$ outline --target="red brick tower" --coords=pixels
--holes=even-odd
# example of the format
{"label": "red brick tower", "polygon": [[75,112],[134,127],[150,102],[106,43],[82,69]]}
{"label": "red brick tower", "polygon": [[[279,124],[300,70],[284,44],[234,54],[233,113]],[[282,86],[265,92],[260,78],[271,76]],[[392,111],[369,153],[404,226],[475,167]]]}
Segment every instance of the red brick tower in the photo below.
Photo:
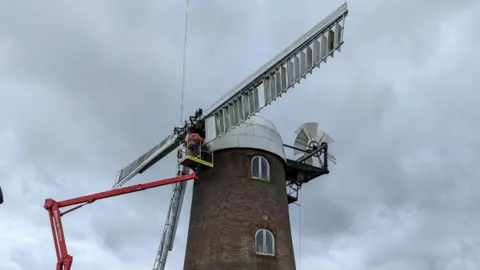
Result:
{"label": "red brick tower", "polygon": [[199,177],[194,183],[190,221],[184,267],[185,270],[233,270],[237,269],[254,270],[262,270],[279,269],[296,270],[289,217],[288,201],[286,192],[287,164],[281,137],[273,124],[262,117],[254,116],[246,122],[213,142],[211,148],[214,153],[214,168],[199,173]]}

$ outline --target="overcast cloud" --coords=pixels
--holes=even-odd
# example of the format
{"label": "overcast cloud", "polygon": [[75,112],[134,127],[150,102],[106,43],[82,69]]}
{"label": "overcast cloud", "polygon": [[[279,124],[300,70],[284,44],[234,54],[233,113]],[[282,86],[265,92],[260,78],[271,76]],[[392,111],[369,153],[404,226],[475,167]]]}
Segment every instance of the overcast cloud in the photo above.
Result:
{"label": "overcast cloud", "polygon": [[[302,195],[301,206],[290,206],[296,256],[298,269],[361,270],[480,270],[480,192],[480,174],[477,163],[480,157],[479,71],[480,67],[480,2],[471,0],[446,0],[360,1],[350,1],[343,51],[287,95],[264,110],[263,115],[275,123],[287,144],[293,141],[295,129],[304,122],[315,121],[337,141],[331,147],[338,161],[328,176],[308,184]],[[37,1],[5,1],[0,1],[0,184],[4,190],[5,202],[0,208],[0,269],[54,269],[56,260],[47,212],[42,208],[45,198],[64,199],[111,188],[117,170],[168,135],[180,121],[181,73],[185,2],[181,1]],[[190,0],[185,118],[200,107],[207,108],[218,98],[340,5],[343,0],[258,0],[252,1]],[[162,231],[171,191],[170,186],[97,202],[63,218],[70,253],[74,256],[74,269],[151,269]],[[183,269],[191,190],[189,186],[174,249],[169,256],[167,270]],[[174,176],[175,156],[169,156],[146,173],[130,182],[138,183]]]}

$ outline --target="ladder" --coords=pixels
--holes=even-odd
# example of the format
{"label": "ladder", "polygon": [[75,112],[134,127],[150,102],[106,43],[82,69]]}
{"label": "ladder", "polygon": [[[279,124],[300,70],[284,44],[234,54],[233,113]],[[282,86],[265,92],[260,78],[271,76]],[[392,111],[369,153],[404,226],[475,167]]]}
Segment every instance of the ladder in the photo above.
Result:
{"label": "ladder", "polygon": [[[178,224],[178,222],[182,206],[187,183],[186,181],[182,182],[176,183],[174,185],[169,208],[163,232],[161,240],[155,260],[153,270],[164,270],[166,263],[168,252],[172,250],[175,236]],[[187,174],[189,170],[188,168],[183,166],[178,162],[177,169],[177,174],[178,176]]]}

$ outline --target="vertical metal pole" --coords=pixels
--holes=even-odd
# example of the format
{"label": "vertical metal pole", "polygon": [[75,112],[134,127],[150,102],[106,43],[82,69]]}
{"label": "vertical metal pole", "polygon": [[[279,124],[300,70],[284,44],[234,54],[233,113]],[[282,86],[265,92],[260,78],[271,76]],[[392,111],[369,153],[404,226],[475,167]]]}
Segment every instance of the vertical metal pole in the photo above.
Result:
{"label": "vertical metal pole", "polygon": [[324,142],[325,143],[322,143],[323,148],[324,146],[324,153],[323,151],[324,157],[323,156],[324,161],[324,165],[323,163],[325,169],[328,169],[328,144]]}
{"label": "vertical metal pole", "polygon": [[198,158],[202,160],[203,160],[202,157],[202,142],[200,142],[199,147],[199,154]]}
{"label": "vertical metal pole", "polygon": [[48,210],[49,216],[49,218],[51,226],[52,234],[54,242],[55,250],[57,258],[57,262],[59,262],[61,258],[60,256],[58,243],[56,230],[55,229],[55,223],[53,217],[52,209],[51,208]]}
{"label": "vertical metal pole", "polygon": [[51,212],[53,213],[53,219],[54,221],[56,234],[56,238],[58,242],[60,257],[62,260],[68,256],[68,253],[64,235],[61,219],[61,214],[57,202],[54,202],[51,208]]}

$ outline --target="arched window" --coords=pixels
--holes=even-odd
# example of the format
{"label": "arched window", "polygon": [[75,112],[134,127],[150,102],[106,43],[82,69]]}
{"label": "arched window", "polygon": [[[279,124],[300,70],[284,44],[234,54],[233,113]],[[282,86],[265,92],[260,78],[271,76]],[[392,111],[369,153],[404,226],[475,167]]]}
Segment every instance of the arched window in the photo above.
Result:
{"label": "arched window", "polygon": [[253,179],[268,181],[270,180],[270,169],[268,161],[265,157],[261,156],[254,156],[251,161],[251,174]]}
{"label": "arched window", "polygon": [[256,253],[262,255],[267,255],[274,256],[275,254],[275,240],[272,232],[266,229],[260,229],[256,232],[255,239],[255,243]]}

